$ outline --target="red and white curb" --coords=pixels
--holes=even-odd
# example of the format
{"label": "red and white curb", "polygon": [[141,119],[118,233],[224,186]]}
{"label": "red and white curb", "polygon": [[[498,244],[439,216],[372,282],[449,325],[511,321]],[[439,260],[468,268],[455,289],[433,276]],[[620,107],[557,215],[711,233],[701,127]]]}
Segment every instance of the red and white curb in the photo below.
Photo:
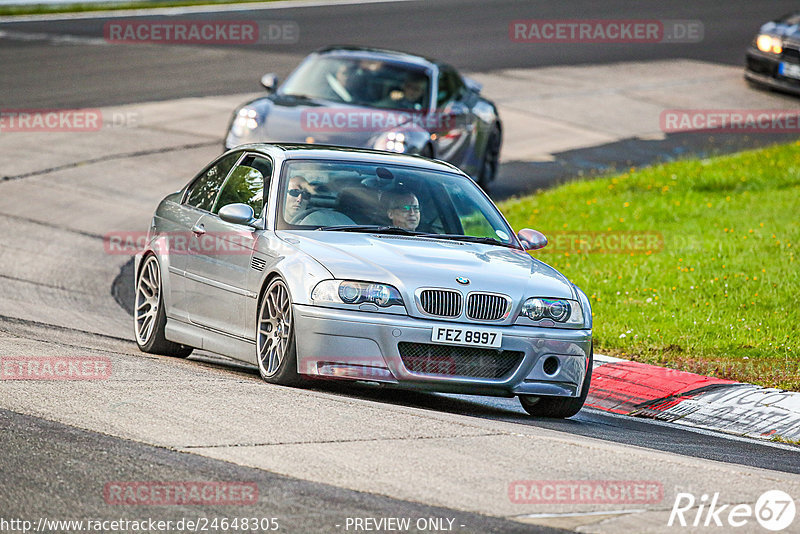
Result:
{"label": "red and white curb", "polygon": [[612,413],[651,418],[683,425],[725,432],[753,438],[769,439],[777,436],[790,440],[800,440],[800,393],[769,388],[726,380],[595,354],[592,380],[586,406]]}

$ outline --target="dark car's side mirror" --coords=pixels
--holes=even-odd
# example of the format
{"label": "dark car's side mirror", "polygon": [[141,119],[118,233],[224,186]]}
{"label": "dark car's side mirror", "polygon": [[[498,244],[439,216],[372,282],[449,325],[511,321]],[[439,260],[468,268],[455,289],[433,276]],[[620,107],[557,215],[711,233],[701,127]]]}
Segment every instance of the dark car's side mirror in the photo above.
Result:
{"label": "dark car's side mirror", "polygon": [[525,250],[530,251],[537,250],[543,248],[547,245],[548,241],[545,235],[538,231],[526,228],[519,231],[517,236]]}
{"label": "dark car's side mirror", "polygon": [[278,77],[275,73],[269,73],[262,76],[260,82],[263,87],[269,92],[274,92],[277,87],[279,82]]}
{"label": "dark car's side mirror", "polygon": [[477,94],[481,93],[483,86],[481,83],[471,78],[462,75],[462,80],[468,89]]}
{"label": "dark car's side mirror", "polygon": [[245,225],[250,225],[254,219],[254,211],[249,205],[241,203],[227,204],[219,210],[219,216],[223,221],[234,224]]}

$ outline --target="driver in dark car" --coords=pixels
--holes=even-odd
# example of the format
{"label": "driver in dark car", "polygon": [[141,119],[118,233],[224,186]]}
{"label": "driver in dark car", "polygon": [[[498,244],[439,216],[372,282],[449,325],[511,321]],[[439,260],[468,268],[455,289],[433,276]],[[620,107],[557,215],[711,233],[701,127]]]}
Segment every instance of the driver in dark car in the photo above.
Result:
{"label": "driver in dark car", "polygon": [[340,64],[336,69],[333,76],[328,75],[328,82],[331,88],[338,97],[345,102],[360,103],[369,102],[373,99],[368,82],[373,74],[382,66],[380,62],[367,61],[353,62],[348,61]]}

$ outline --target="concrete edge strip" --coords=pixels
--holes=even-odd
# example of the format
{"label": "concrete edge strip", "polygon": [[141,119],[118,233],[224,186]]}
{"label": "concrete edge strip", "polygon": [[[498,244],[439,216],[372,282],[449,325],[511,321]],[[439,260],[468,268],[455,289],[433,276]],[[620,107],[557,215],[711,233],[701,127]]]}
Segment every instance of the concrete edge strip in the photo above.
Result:
{"label": "concrete edge strip", "polygon": [[16,180],[42,175],[86,165],[104,162],[171,152],[202,148],[210,146],[221,145],[221,141],[207,141],[205,142],[195,143],[144,150],[125,153],[121,153],[109,154],[85,160],[63,164],[49,168],[32,171],[16,175],[0,177],[0,182]]}
{"label": "concrete edge strip", "polygon": [[800,440],[800,393],[725,380],[596,354],[592,382],[585,406],[615,414],[656,419],[661,421],[762,439]]}

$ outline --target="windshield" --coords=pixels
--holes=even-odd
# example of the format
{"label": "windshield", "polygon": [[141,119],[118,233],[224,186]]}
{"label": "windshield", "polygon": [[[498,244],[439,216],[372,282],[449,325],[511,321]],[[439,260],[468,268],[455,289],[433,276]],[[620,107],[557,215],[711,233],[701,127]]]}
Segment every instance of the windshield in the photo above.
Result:
{"label": "windshield", "polygon": [[468,240],[516,246],[512,232],[494,205],[469,178],[457,174],[410,167],[346,161],[318,161],[299,160],[286,162],[279,191],[277,229],[300,229],[330,231],[353,231],[398,233],[406,235]]}
{"label": "windshield", "polygon": [[428,108],[430,91],[430,78],[424,70],[405,64],[392,63],[383,61],[331,56],[315,56],[302,63],[281,88],[280,93],[284,95],[306,97],[350,104],[388,109],[417,110],[424,110]]}

